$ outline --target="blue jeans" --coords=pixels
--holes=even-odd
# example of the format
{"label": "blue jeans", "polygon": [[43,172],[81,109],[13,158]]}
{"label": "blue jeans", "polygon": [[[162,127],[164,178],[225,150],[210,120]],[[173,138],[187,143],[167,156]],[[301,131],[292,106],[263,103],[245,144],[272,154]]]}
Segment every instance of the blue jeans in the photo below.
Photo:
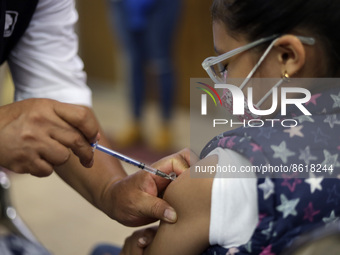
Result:
{"label": "blue jeans", "polygon": [[172,62],[172,45],[175,29],[179,16],[181,4],[181,0],[157,0],[147,14],[145,27],[137,30],[129,27],[129,14],[123,0],[109,1],[110,13],[112,23],[128,55],[131,68],[131,83],[132,87],[131,94],[131,100],[134,117],[140,119],[144,102],[145,92],[145,69],[146,63],[151,63],[156,74],[157,80],[160,85],[162,113],[164,119],[169,119],[171,115],[173,99],[175,78],[174,77],[174,70]]}
{"label": "blue jeans", "polygon": [[103,244],[101,245],[99,245],[96,247],[94,249],[91,253],[90,255],[119,255],[121,248],[115,247],[117,246]]}

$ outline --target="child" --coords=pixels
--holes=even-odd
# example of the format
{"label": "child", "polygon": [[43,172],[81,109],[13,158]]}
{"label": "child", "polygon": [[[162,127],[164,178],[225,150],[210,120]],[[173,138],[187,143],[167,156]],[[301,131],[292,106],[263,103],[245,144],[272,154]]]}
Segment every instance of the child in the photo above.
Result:
{"label": "child", "polygon": [[[313,115],[307,116],[295,107],[287,108],[287,116],[278,115],[277,110],[275,119],[290,118],[297,120],[297,127],[285,127],[268,123],[260,128],[238,128],[215,137],[202,151],[200,165],[214,165],[257,166],[266,165],[279,166],[300,165],[309,170],[307,178],[302,179],[291,173],[281,173],[279,178],[220,178],[218,173],[214,179],[191,179],[188,170],[168,186],[164,197],[178,212],[178,220],[176,224],[161,223],[151,244],[144,251],[136,246],[138,235],[134,235],[128,239],[121,254],[183,254],[187,255],[208,254],[278,254],[298,236],[318,226],[337,220],[340,213],[340,181],[337,175],[340,165],[339,151],[340,132],[337,126],[340,122],[340,87],[335,78],[326,84],[321,78],[329,77],[338,78],[340,73],[340,36],[337,29],[340,25],[340,2],[319,0],[270,0],[214,0],[212,8],[214,43],[215,48],[220,57],[207,59],[203,65],[215,83],[226,83],[225,78],[281,78],[277,83],[268,88],[256,83],[252,84],[254,102],[262,102],[259,108],[263,110],[271,108],[271,100],[265,95],[274,87],[295,87],[294,83],[289,83],[289,78],[315,78],[316,83],[302,83],[302,87],[309,90],[312,95],[311,100],[303,106]],[[317,164],[329,172],[324,176],[315,176],[314,171]],[[225,90],[224,105],[228,109],[232,109],[229,92]],[[246,89],[250,86],[246,79],[242,88],[247,97]],[[218,62],[224,68],[217,72],[215,66]],[[289,97],[299,97],[296,93]]]}

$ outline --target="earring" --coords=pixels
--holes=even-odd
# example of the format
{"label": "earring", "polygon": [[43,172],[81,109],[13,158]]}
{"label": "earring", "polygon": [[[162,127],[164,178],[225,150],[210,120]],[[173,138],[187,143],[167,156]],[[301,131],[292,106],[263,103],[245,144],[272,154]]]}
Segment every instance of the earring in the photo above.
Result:
{"label": "earring", "polygon": [[282,78],[284,82],[290,82],[290,77],[286,70],[285,70],[283,74],[282,73]]}

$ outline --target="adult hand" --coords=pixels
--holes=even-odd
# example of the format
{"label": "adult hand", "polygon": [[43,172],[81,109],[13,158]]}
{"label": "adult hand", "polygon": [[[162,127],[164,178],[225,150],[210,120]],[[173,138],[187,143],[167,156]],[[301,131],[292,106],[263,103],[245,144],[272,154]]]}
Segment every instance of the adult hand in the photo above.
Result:
{"label": "adult hand", "polygon": [[157,232],[157,228],[153,228],[148,228],[140,230],[134,232],[130,237],[126,238],[124,245],[121,252],[120,251],[120,255],[143,255],[144,248],[148,246],[152,241]]}
{"label": "adult hand", "polygon": [[[177,218],[175,210],[166,202],[157,196],[162,193],[170,182],[170,181],[143,171],[140,171],[136,173],[118,181],[113,182],[104,189],[101,209],[109,215],[110,217],[127,226],[139,226],[151,223],[159,219],[171,223],[176,222]],[[198,158],[188,149],[184,149],[184,150],[162,159],[152,165],[154,167],[168,174],[174,172],[178,175],[190,167],[190,162],[192,163],[196,162]]]}
{"label": "adult hand", "polygon": [[87,167],[91,167],[93,163],[93,153],[90,143],[94,142],[99,138],[97,121],[92,113],[88,108],[59,102],[47,99],[28,99],[1,107],[0,110],[0,139],[1,143],[0,152],[0,165],[18,173],[29,173],[36,176],[47,176],[53,172],[53,166],[58,166],[64,164],[68,159],[70,155],[70,148],[79,158],[81,163]]}

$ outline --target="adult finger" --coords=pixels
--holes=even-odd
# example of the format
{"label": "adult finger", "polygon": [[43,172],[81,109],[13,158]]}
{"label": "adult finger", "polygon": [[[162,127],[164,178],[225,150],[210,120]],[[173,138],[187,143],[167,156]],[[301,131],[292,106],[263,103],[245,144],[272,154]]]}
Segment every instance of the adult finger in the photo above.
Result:
{"label": "adult finger", "polygon": [[56,128],[50,133],[51,137],[66,147],[71,149],[76,156],[80,159],[81,164],[85,166],[86,167],[91,167],[93,163],[93,157],[94,155],[92,147],[82,134],[77,130],[72,127],[67,128],[69,129],[57,128]]}
{"label": "adult finger", "polygon": [[28,165],[26,170],[25,171],[30,174],[37,177],[44,177],[48,176],[52,174],[54,170],[52,165],[48,162],[46,160],[39,158],[37,158],[31,162],[32,163]]}
{"label": "adult finger", "polygon": [[159,219],[165,221],[169,223],[175,223],[177,220],[177,214],[175,210],[164,200],[154,196],[144,193],[144,198],[143,198],[138,202],[142,204],[136,208],[140,208],[140,213],[146,217]]}
{"label": "adult finger", "polygon": [[154,228],[150,228],[144,229],[144,230],[140,232],[140,237],[138,239],[137,244],[140,248],[144,248],[148,246],[153,240],[157,232],[157,228],[156,227]]}
{"label": "adult finger", "polygon": [[77,129],[82,133],[89,143],[93,143],[96,142],[97,136],[99,132],[99,128],[98,123],[94,115],[90,109],[82,106],[73,105],[69,104],[55,102],[54,109],[55,113],[61,118],[68,123]]}
{"label": "adult finger", "polygon": [[133,233],[133,235],[125,239],[125,243],[122,250],[121,249],[120,255],[142,255],[143,253],[143,248],[139,247],[137,244],[136,239],[137,241],[139,234],[140,236],[140,231],[136,231],[138,232]]}
{"label": "adult finger", "polygon": [[188,166],[189,167],[193,165],[197,162],[199,161],[199,157],[191,150],[189,148],[185,148],[179,152],[177,153],[187,162]]}
{"label": "adult finger", "polygon": [[167,173],[174,172],[178,175],[179,175],[184,171],[190,167],[190,166],[198,161],[198,157],[190,150],[186,148],[176,153],[162,159],[154,163],[153,166],[154,167],[158,169]]}
{"label": "adult finger", "polygon": [[50,139],[48,144],[47,144],[40,149],[39,148],[39,153],[43,159],[44,159],[52,165],[57,166],[64,164],[69,158],[71,153],[69,149],[63,145],[58,142],[57,140],[51,139]]}

